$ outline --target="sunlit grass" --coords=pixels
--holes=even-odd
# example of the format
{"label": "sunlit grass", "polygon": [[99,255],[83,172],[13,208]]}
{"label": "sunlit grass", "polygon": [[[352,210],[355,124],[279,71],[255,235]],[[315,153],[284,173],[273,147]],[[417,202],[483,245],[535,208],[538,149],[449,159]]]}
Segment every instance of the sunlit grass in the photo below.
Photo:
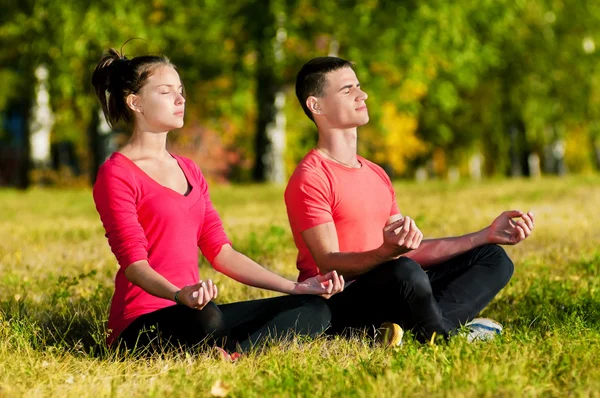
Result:
{"label": "sunlit grass", "polygon": [[[506,326],[503,338],[487,344],[468,344],[458,338],[444,345],[421,345],[408,338],[400,349],[381,350],[365,338],[299,341],[268,349],[265,353],[247,355],[234,365],[221,362],[209,352],[171,354],[144,360],[125,357],[106,350],[103,341],[116,264],[93,204],[90,191],[33,190],[26,192],[0,189],[0,396],[209,396],[217,379],[232,396],[431,396],[595,395],[600,389],[600,176],[537,180],[505,180],[452,184],[436,181],[421,185],[404,182],[395,185],[400,211],[416,219],[427,238],[461,234],[485,227],[504,209],[533,210],[537,227],[529,240],[507,250],[517,266],[513,279],[482,315],[496,318]],[[213,187],[212,197],[234,246],[271,269],[290,278],[295,278],[295,250],[287,222],[282,187],[254,186]],[[245,287],[215,272],[202,260],[200,273],[220,284],[220,303],[271,296],[276,294]]]}

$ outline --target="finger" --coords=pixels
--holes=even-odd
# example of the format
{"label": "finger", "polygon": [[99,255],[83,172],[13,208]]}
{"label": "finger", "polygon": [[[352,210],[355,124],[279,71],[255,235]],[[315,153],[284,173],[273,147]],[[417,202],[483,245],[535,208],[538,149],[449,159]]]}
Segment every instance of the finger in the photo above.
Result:
{"label": "finger", "polygon": [[523,220],[519,220],[517,223],[517,225],[521,227],[525,234],[525,237],[527,237],[531,234],[531,230],[530,229],[527,225]]}
{"label": "finger", "polygon": [[204,287],[200,287],[200,289],[196,292],[197,294],[195,301],[194,300],[195,308],[196,308],[200,307],[204,301]]}
{"label": "finger", "polygon": [[408,232],[411,230],[411,225],[413,222],[413,221],[410,217],[406,216],[404,220],[403,229]]}
{"label": "finger", "polygon": [[340,275],[336,272],[335,271],[333,282],[333,286],[332,290],[333,292],[337,292],[340,290],[341,286]]}
{"label": "finger", "polygon": [[334,290],[334,282],[332,281],[331,280],[326,289],[326,293],[329,294],[331,294]]}
{"label": "finger", "polygon": [[395,229],[402,225],[404,222],[404,218],[400,218],[400,219],[394,221],[388,224],[384,227],[384,231],[387,232]]}
{"label": "finger", "polygon": [[332,279],[334,274],[337,271],[331,271],[323,275],[317,275],[317,279],[318,281],[323,283],[327,281]]}
{"label": "finger", "polygon": [[327,286],[326,284],[328,292],[330,292],[335,291],[337,283],[338,285],[339,283],[338,279],[338,275],[336,271],[333,271],[331,274],[331,279],[329,279]]}
{"label": "finger", "polygon": [[416,247],[414,248],[418,248],[420,245],[423,239],[423,235],[422,232],[419,231],[419,235]]}
{"label": "finger", "polygon": [[208,287],[204,287],[204,298],[203,302],[206,304],[207,303],[211,300],[212,297],[211,294],[213,292],[209,291]]}
{"label": "finger", "polygon": [[520,242],[525,239],[525,233],[522,227],[518,225],[517,226],[518,234],[515,240],[515,244],[516,243]]}
{"label": "finger", "polygon": [[422,238],[422,234],[418,231],[413,239],[412,245],[409,248],[413,250],[418,248],[420,244]]}
{"label": "finger", "polygon": [[342,292],[344,290],[345,286],[345,281],[343,275],[340,275],[341,287],[339,292]]}
{"label": "finger", "polygon": [[401,235],[401,232],[403,232],[405,236],[410,230],[410,221],[411,221],[410,217],[406,217],[401,220],[399,220],[399,224],[398,224],[396,229],[392,232],[396,235]]}
{"label": "finger", "polygon": [[535,225],[535,218],[533,212],[530,211],[527,213],[531,220],[533,225]]}
{"label": "finger", "polygon": [[217,285],[214,285],[214,292],[213,299],[216,299],[218,295],[218,290]]}
{"label": "finger", "polygon": [[530,231],[531,230],[533,229],[533,221],[529,214],[527,213],[528,214],[523,214],[521,217],[522,219],[526,224]]}
{"label": "finger", "polygon": [[407,236],[405,240],[404,246],[407,248],[412,248],[413,245],[417,237],[418,231],[419,230],[412,230]]}
{"label": "finger", "polygon": [[414,242],[414,241],[419,230],[416,226],[415,222],[411,218],[409,226],[409,233],[408,233],[406,238],[405,239],[406,243],[405,244],[406,247],[411,247]]}
{"label": "finger", "polygon": [[[399,228],[394,231],[395,235],[397,235],[399,239],[399,240],[404,241],[406,240],[406,237],[410,231],[410,221],[411,221],[410,217],[405,217],[403,225]],[[397,243],[401,245],[403,243]]]}
{"label": "finger", "polygon": [[207,284],[209,295],[211,298],[211,300],[214,294],[214,284],[210,278],[207,282]]}
{"label": "finger", "polygon": [[185,304],[190,307],[193,308],[195,308],[197,304],[198,291],[196,290],[195,290],[190,293],[186,295],[185,296]]}

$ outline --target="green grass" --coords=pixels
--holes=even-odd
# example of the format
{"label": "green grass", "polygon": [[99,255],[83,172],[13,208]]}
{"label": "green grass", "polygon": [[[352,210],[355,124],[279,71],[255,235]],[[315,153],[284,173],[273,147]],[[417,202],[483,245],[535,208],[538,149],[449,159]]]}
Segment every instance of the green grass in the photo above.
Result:
{"label": "green grass", "polygon": [[[396,184],[397,199],[402,212],[415,218],[427,238],[467,233],[486,226],[500,211],[514,208],[535,211],[537,227],[530,239],[520,245],[506,248],[517,268],[512,281],[481,315],[495,318],[505,325],[505,334],[494,342],[469,344],[459,338],[442,345],[421,345],[408,337],[401,349],[385,350],[362,338],[304,341],[298,340],[246,356],[233,365],[214,359],[210,352],[180,353],[137,359],[109,352],[104,345],[105,323],[117,268],[88,191],[33,190],[25,192],[0,189],[0,396],[211,396],[211,387],[220,379],[230,396],[547,396],[599,396],[600,381],[600,176],[557,179],[497,181],[451,184],[433,181],[423,185],[404,182]],[[212,197],[235,247],[271,269],[290,278],[295,278],[295,251],[287,223],[282,187],[254,186],[213,188]],[[271,296],[275,293],[245,287],[215,272],[203,261],[199,272],[219,283],[221,303]]]}

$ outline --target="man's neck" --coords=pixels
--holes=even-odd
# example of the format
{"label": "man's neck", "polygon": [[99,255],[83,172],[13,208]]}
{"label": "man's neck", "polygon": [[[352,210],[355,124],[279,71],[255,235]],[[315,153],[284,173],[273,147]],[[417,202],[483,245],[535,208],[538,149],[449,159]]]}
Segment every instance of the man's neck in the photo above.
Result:
{"label": "man's neck", "polygon": [[350,165],[355,165],[359,164],[357,160],[357,128],[345,129],[323,129],[319,128],[319,138],[317,146],[323,152],[331,158],[343,164]]}

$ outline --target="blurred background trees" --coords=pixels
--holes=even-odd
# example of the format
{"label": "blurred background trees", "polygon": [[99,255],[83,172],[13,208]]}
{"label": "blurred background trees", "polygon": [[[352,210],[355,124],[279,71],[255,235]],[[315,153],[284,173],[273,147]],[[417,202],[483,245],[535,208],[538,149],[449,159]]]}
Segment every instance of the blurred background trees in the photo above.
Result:
{"label": "blurred background trees", "polygon": [[[132,0],[98,1],[3,0],[0,27],[0,184],[26,186],[30,183],[67,183],[93,181],[98,164],[126,138],[123,132],[110,132],[103,120],[89,80],[94,66],[109,47],[119,48],[129,39],[123,50],[129,57],[145,53],[165,53],[179,68],[188,96],[185,127],[170,136],[171,150],[196,160],[210,179],[221,181],[285,181],[295,165],[316,142],[316,130],[295,99],[293,87],[296,73],[304,62],[316,56],[337,55],[355,62],[357,74],[368,95],[371,122],[359,130],[359,152],[381,164],[394,177],[442,178],[555,174],[596,171],[600,165],[600,70],[598,46],[600,42],[600,2],[573,0],[408,1],[376,0],[325,2],[311,0],[165,1],[136,2]],[[51,152],[40,162],[32,148],[32,138],[42,128],[37,120],[46,120]],[[39,98],[45,95],[36,70],[41,68],[47,71],[48,117],[40,117]]]}

